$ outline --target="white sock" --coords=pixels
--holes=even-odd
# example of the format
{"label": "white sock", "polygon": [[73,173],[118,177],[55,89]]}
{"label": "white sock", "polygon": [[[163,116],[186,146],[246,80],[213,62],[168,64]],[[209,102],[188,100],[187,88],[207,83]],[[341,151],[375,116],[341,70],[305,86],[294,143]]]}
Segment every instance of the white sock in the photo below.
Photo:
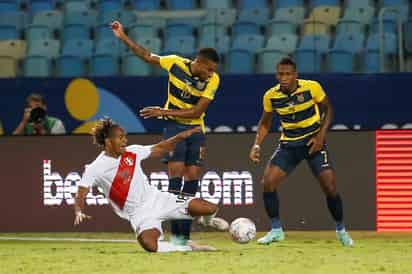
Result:
{"label": "white sock", "polygon": [[164,241],[159,241],[158,244],[157,252],[172,252],[179,251],[181,252],[192,251],[192,249],[190,246],[186,245],[176,245],[172,243]]}

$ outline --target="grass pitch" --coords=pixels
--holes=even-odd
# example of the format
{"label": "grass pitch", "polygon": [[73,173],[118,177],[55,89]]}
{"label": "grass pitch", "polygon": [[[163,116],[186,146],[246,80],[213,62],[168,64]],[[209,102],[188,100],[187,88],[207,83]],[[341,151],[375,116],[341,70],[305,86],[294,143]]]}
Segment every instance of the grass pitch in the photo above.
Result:
{"label": "grass pitch", "polygon": [[[120,242],[112,243],[49,241],[34,241],[0,240],[0,273],[14,274],[21,273],[49,273],[58,274],[73,273],[78,274],[85,273],[90,274],[94,273],[111,274],[147,273],[190,274],[201,273],[238,274],[267,273],[286,274],[293,273],[300,274],[375,273],[394,273],[405,274],[412,273],[412,234],[363,232],[351,232],[355,242],[355,248],[343,248],[336,239],[333,231],[323,231],[321,232],[287,232],[286,241],[266,246],[257,245],[255,241],[244,245],[238,244],[231,241],[227,233],[193,233],[192,238],[200,243],[209,244],[221,249],[216,252],[197,252],[153,254],[144,252],[137,244]],[[60,233],[56,234],[32,233],[4,234],[0,233],[0,237],[38,237],[61,238],[114,239],[134,240],[133,234],[107,233]]]}

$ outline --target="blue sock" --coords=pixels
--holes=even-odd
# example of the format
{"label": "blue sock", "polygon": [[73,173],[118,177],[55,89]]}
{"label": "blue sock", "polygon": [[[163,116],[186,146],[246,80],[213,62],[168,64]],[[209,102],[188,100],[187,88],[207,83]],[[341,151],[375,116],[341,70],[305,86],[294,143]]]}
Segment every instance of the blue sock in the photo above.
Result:
{"label": "blue sock", "polygon": [[[182,178],[176,177],[175,178],[171,178],[169,181],[169,185],[168,190],[169,192],[175,194],[179,194],[181,190],[182,184]],[[179,222],[175,220],[172,220],[171,223],[171,234],[174,235],[178,236],[182,235]]]}
{"label": "blue sock", "polygon": [[343,221],[343,204],[341,198],[339,194],[335,195],[337,196],[327,196],[326,198],[329,211],[333,218],[336,223],[336,230],[341,230],[345,229],[345,227]]}
{"label": "blue sock", "polygon": [[273,191],[275,192],[263,192],[263,196],[264,204],[266,211],[267,214],[271,220],[272,226],[272,228],[280,228],[281,226],[279,215],[279,201],[277,191]]}
{"label": "blue sock", "polygon": [[[188,181],[185,181],[183,186],[182,193],[183,195],[190,196],[194,197],[195,196],[198,189],[199,180],[192,180]],[[179,220],[179,221],[181,232],[181,233],[187,241],[188,240],[190,239],[190,234],[191,230],[192,220]]]}

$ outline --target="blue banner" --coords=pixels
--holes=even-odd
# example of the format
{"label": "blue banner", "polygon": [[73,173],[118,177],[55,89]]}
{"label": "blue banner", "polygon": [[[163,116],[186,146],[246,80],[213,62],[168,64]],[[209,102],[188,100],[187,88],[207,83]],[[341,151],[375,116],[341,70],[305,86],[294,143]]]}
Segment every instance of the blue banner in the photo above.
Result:
{"label": "blue banner", "polygon": [[[86,133],[97,119],[106,115],[111,117],[122,125],[130,132],[145,132],[156,133],[161,132],[163,124],[161,120],[153,119],[143,120],[138,115],[138,110],[146,106],[163,106],[167,95],[167,78],[163,76],[156,77],[116,77],[85,79],[81,78],[75,79],[1,79],[0,119],[6,134],[11,134],[22,118],[25,105],[25,98],[31,93],[39,93],[45,96],[49,115],[62,119],[68,133]],[[311,79],[319,81],[328,95],[335,109],[334,129],[369,130],[384,128],[410,128],[412,123],[412,111],[409,106],[412,101],[412,92],[408,90],[412,80],[412,74],[376,74],[372,75],[352,74],[344,74],[300,75],[301,79]],[[252,132],[255,128],[262,112],[262,97],[265,91],[277,83],[274,75],[226,75],[221,77],[221,85],[214,100],[209,107],[206,117],[206,125],[214,132]],[[277,129],[278,123],[274,123],[274,128]]]}

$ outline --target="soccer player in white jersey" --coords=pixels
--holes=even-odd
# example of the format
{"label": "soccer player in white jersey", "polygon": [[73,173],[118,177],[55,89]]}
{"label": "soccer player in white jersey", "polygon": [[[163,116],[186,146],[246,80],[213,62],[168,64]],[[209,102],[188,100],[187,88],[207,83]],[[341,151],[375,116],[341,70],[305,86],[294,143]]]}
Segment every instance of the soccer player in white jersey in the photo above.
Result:
{"label": "soccer player in white jersey", "polygon": [[124,130],[109,118],[100,120],[93,131],[94,142],[101,147],[102,151],[92,163],[86,166],[83,176],[78,185],[78,190],[75,200],[74,210],[75,215],[74,226],[91,217],[83,213],[85,199],[90,187],[95,186],[100,187],[117,215],[129,221],[137,236],[137,240],[146,251],[153,252],[188,251],[195,250],[195,245],[176,245],[158,240],[162,233],[161,222],[165,220],[176,219],[191,219],[198,216],[203,216],[201,219],[203,224],[224,231],[228,226],[227,222],[222,219],[214,217],[218,209],[216,205],[202,199],[175,195],[161,191],[150,185],[141,167],[141,161],[153,157],[161,157],[166,153],[173,150],[177,143],[201,131],[200,127],[187,130],[151,146],[127,145],[127,138]]}

